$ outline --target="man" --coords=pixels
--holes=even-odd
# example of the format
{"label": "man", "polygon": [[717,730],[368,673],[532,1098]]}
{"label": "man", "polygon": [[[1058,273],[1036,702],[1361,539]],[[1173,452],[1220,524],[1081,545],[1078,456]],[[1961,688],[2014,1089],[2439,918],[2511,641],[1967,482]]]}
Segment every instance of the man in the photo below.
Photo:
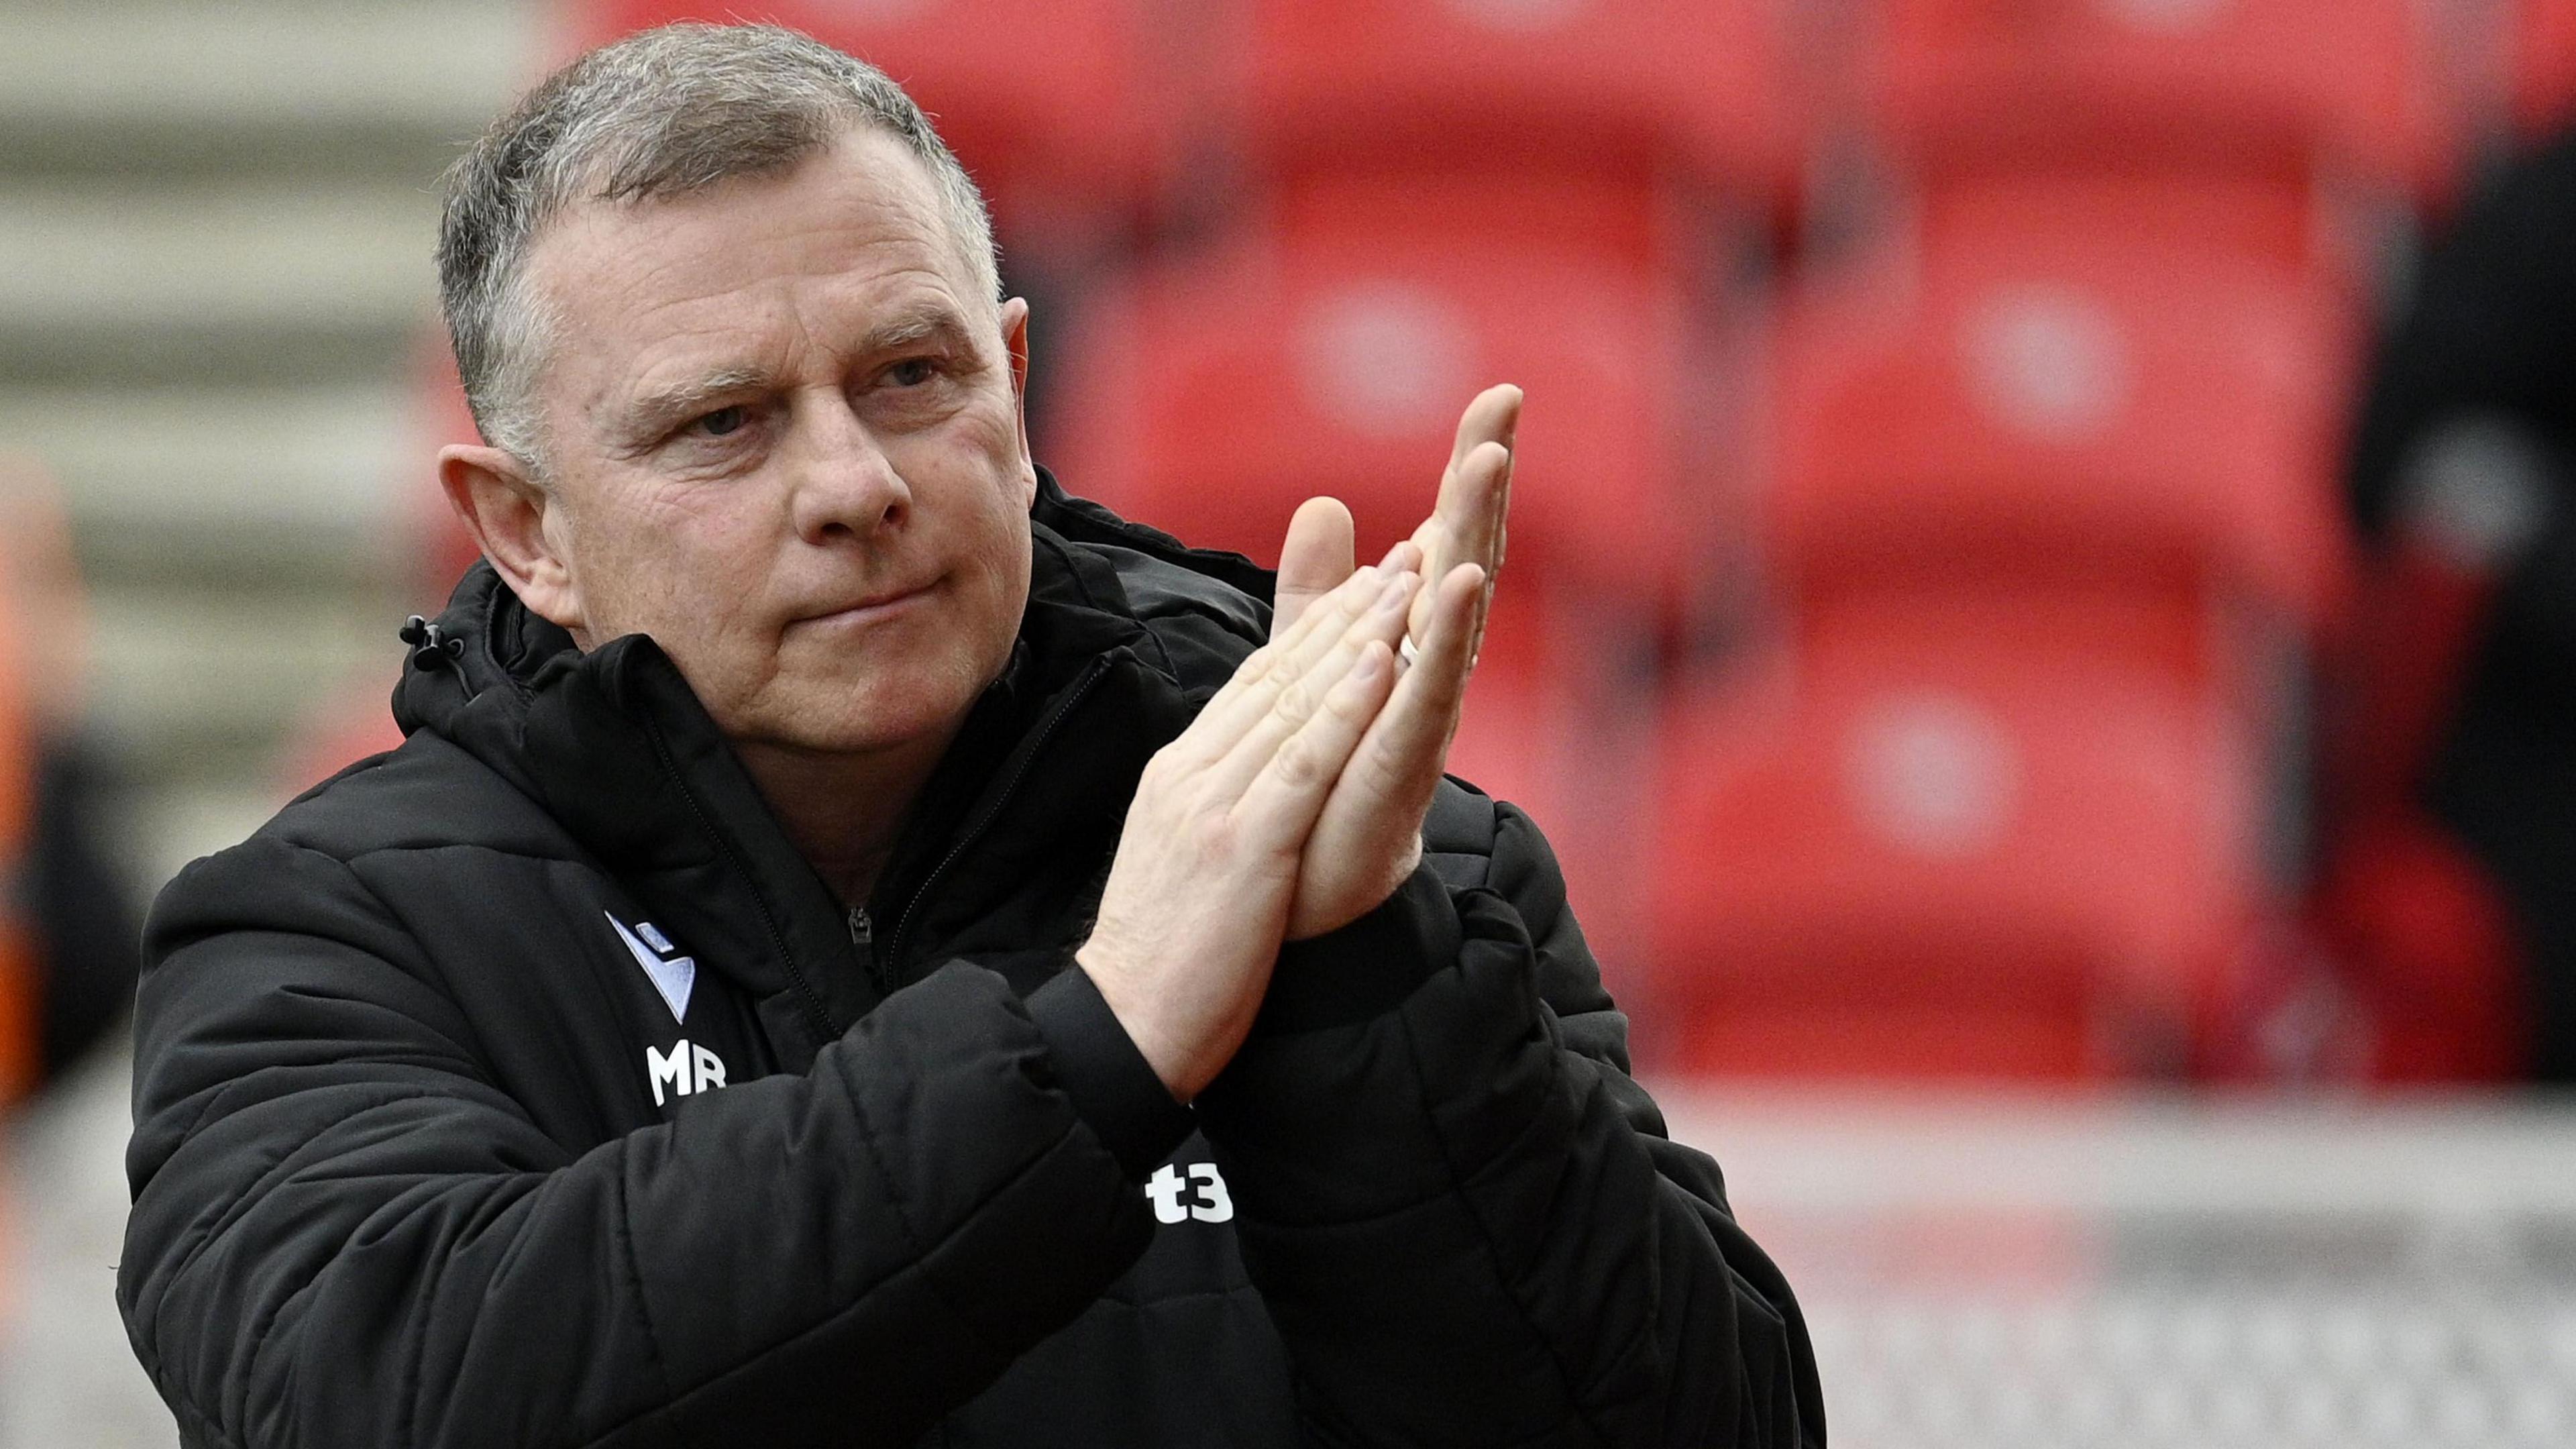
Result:
{"label": "man", "polygon": [[2345,632],[2322,723],[2320,916],[2347,965],[2346,982],[2372,1013],[2373,1070],[2391,1079],[2576,1081],[2576,723],[2576,354],[2568,335],[2576,316],[2576,133],[2512,159],[2430,240],[2408,299],[2391,314],[2357,412],[2347,487],[2365,558],[2354,623]]}
{"label": "man", "polygon": [[999,297],[981,200],[915,109],[879,72],[777,29],[672,27],[590,54],[542,84],[453,173],[440,257],[450,327],[486,446],[447,449],[441,478],[485,554],[436,624],[420,624],[396,704],[410,738],[296,802],[246,844],[190,867],[156,907],[140,1011],[133,1217],[119,1285],[135,1345],[194,1444],[1781,1444],[1822,1439],[1806,1337],[1780,1278],[1726,1214],[1714,1164],[1661,1138],[1542,841],[1519,813],[1438,780],[1498,552],[1515,392],[1499,388],[1470,407],[1436,516],[1377,567],[1351,569],[1348,516],[1323,503],[1299,512],[1271,616],[1266,577],[1069,500],[1029,460],[1019,405],[1028,313]]}
{"label": "man", "polygon": [[133,992],[138,962],[132,908],[100,828],[114,788],[114,768],[85,725],[83,695],[85,602],[60,490],[46,469],[31,460],[0,457],[0,1110],[56,1080],[120,1021]]}

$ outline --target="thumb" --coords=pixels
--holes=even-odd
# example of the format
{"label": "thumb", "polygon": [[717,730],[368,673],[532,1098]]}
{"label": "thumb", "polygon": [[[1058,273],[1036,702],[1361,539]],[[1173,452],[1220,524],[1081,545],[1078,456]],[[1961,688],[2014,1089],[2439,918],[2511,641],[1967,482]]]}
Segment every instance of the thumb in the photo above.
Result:
{"label": "thumb", "polygon": [[1349,509],[1336,499],[1321,496],[1308,499],[1294,513],[1282,548],[1277,578],[1272,636],[1278,638],[1314,600],[1332,591],[1355,571],[1355,527]]}

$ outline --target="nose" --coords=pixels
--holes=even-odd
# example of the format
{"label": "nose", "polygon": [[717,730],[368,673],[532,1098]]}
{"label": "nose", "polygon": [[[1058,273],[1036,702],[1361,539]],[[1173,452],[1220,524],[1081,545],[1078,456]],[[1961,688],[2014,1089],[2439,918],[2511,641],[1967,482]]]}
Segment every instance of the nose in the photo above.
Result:
{"label": "nose", "polygon": [[800,539],[820,547],[851,540],[869,542],[905,524],[913,504],[909,488],[883,448],[840,392],[833,390],[808,396],[795,429],[791,507],[793,525]]}

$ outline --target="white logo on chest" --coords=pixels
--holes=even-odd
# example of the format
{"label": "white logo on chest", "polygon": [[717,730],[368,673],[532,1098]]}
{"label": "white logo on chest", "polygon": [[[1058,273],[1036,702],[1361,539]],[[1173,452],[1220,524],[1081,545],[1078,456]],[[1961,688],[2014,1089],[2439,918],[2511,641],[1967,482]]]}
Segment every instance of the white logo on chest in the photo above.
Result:
{"label": "white logo on chest", "polygon": [[1177,1166],[1169,1163],[1157,1169],[1144,1187],[1159,1223],[1173,1224],[1192,1219],[1212,1223],[1228,1222],[1235,1213],[1225,1184],[1214,1163],[1200,1162],[1186,1165],[1186,1180]]}
{"label": "white logo on chest", "polygon": [[[631,929],[612,914],[603,913],[621,941],[678,1020],[683,1022],[692,996],[696,969],[694,958],[680,953],[672,941],[650,921],[640,921]],[[727,1067],[713,1051],[683,1039],[665,1052],[649,1045],[646,1049],[646,1070],[655,1106],[664,1106],[670,1099],[725,1087]]]}
{"label": "white logo on chest", "polygon": [[693,957],[678,953],[676,946],[649,921],[640,922],[631,930],[613,916],[603,912],[624,946],[638,963],[672,1011],[676,1021],[684,1019],[693,988],[696,968]]}
{"label": "white logo on chest", "polygon": [[647,1069],[655,1105],[660,1108],[671,1097],[689,1095],[722,1088],[726,1085],[726,1067],[714,1052],[683,1039],[675,1043],[667,1055],[647,1045]]}

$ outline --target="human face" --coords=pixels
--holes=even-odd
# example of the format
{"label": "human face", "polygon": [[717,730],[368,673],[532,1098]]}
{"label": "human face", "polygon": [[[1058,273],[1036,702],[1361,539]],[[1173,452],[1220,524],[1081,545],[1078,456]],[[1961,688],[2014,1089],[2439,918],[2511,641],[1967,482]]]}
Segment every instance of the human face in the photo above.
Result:
{"label": "human face", "polygon": [[1028,591],[1034,475],[1021,418],[1026,305],[981,297],[927,170],[888,135],[860,128],[781,176],[740,178],[680,199],[578,207],[541,234],[529,257],[530,279],[557,321],[538,387],[551,467],[541,529],[561,582],[528,601],[588,647],[631,632],[654,637],[736,745],[858,755],[946,737],[1007,660]]}

